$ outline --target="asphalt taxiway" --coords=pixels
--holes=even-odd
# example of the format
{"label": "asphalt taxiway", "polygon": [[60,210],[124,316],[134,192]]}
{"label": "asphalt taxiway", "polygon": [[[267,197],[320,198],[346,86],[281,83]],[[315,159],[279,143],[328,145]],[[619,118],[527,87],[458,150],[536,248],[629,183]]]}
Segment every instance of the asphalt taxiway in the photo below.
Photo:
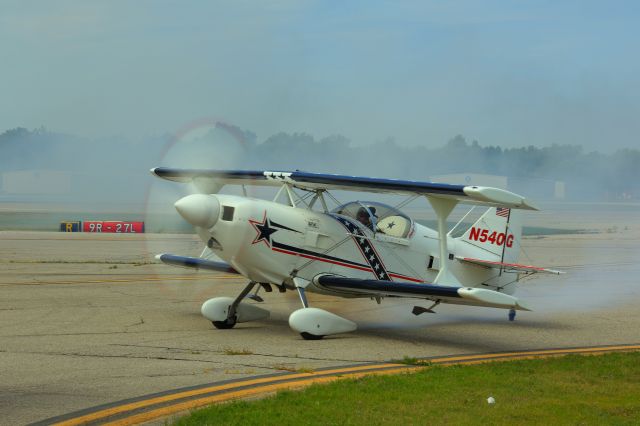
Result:
{"label": "asphalt taxiway", "polygon": [[328,309],[358,322],[360,331],[319,341],[304,341],[287,326],[288,314],[300,306],[295,294],[264,293],[264,307],[272,311],[270,320],[240,325],[231,330],[216,330],[198,313],[202,302],[211,297],[236,294],[244,281],[225,274],[203,274],[152,263],[154,254],[169,251],[192,255],[200,254],[200,242],[188,235],[102,235],[17,232],[0,232],[0,376],[0,422],[4,424],[24,424],[107,403],[178,388],[252,376],[290,371],[302,372],[357,363],[378,363],[407,356],[418,358],[547,348],[631,344],[640,343],[640,315],[636,314],[640,295],[638,255],[640,251],[640,234],[635,228],[588,235],[568,235],[525,239],[523,261],[566,270],[565,276],[540,276],[523,287],[520,293],[537,311],[519,313],[515,322],[507,322],[505,310],[441,306],[436,314],[411,315],[412,302],[385,301],[379,306],[371,301],[340,300],[310,295],[310,304]]}

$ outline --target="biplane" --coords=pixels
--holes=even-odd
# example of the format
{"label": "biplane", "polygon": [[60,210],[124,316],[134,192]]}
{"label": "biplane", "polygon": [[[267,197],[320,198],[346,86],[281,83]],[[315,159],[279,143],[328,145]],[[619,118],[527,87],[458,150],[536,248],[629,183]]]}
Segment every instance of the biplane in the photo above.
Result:
{"label": "biplane", "polygon": [[[417,301],[411,310],[414,315],[433,312],[439,304],[454,304],[507,309],[512,321],[517,310],[530,310],[526,303],[514,296],[520,274],[561,273],[554,270],[517,263],[522,232],[521,210],[537,210],[534,204],[523,196],[498,188],[302,172],[179,169],[160,167],[150,171],[159,178],[194,185],[197,191],[174,202],[178,213],[191,225],[206,246],[199,258],[162,253],[156,258],[169,265],[236,274],[246,277],[248,283],[236,297],[218,297],[205,301],[200,312],[219,329],[230,329],[239,323],[266,319],[270,312],[260,306],[259,290],[295,291],[299,296],[301,308],[291,313],[288,324],[306,340],[357,330],[357,323],[326,310],[309,306],[307,292],[346,298],[369,298],[379,304],[386,298],[409,298]],[[421,225],[397,208],[380,202],[354,201],[329,209],[327,201],[333,191],[344,191],[404,195],[409,200],[425,198],[436,213],[437,229]],[[447,219],[458,203],[487,207],[486,212],[456,238],[448,228]],[[244,189],[242,196],[221,194],[219,190],[228,185],[277,187],[277,193],[272,201],[250,197]]]}

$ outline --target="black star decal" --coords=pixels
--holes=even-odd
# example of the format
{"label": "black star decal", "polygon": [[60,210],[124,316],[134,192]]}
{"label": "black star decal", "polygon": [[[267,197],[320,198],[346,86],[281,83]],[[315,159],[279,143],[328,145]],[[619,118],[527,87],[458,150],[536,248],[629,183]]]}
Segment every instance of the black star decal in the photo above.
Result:
{"label": "black star decal", "polygon": [[388,229],[391,229],[394,225],[395,227],[395,222],[390,222],[387,226]]}
{"label": "black star decal", "polygon": [[271,247],[271,235],[277,231],[277,229],[271,227],[270,221],[266,216],[266,210],[263,218],[262,222],[255,220],[249,219],[249,221],[257,232],[257,234],[252,243],[253,245],[262,241],[269,247]]}

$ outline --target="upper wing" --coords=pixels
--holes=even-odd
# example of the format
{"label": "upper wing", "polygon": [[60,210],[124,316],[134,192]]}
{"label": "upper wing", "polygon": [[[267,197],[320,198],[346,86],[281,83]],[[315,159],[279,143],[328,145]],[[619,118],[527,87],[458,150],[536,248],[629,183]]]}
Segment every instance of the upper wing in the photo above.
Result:
{"label": "upper wing", "polygon": [[494,269],[501,269],[505,271],[512,272],[535,273],[541,273],[562,274],[565,272],[530,265],[526,265],[486,260],[456,256],[456,259],[461,261],[478,265]]}
{"label": "upper wing", "polygon": [[314,279],[314,284],[333,290],[343,291],[354,294],[364,294],[372,296],[417,298],[427,299],[444,303],[469,305],[510,309],[531,310],[515,297],[492,290],[475,288],[443,286],[425,283],[421,284],[389,281],[346,278],[330,275],[323,275]]}
{"label": "upper wing", "polygon": [[450,198],[464,203],[497,206],[506,206],[514,208],[537,210],[531,201],[517,194],[504,190],[490,187],[455,185],[439,183],[352,176],[303,172],[299,171],[289,172],[265,171],[219,170],[179,169],[159,167],[151,170],[152,174],[167,180],[188,183],[193,182],[202,192],[215,192],[225,185],[232,184],[270,186],[277,186],[287,183],[299,188],[309,190],[316,190],[321,189],[359,191],[381,193],[412,194],[430,195],[442,198]]}

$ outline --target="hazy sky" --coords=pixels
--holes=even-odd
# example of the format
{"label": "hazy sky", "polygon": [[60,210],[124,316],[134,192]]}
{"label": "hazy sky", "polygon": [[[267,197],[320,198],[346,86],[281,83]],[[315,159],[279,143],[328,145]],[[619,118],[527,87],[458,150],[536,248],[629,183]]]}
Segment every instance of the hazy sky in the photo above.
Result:
{"label": "hazy sky", "polygon": [[620,147],[640,146],[640,2],[634,1],[417,1],[413,2],[271,1],[0,1],[0,131],[19,126],[31,128],[43,125],[48,129],[88,136],[123,135],[135,138],[174,131],[186,123],[202,117],[214,117],[257,132],[259,141],[278,131],[306,131],[318,137],[339,133],[362,145],[394,136],[400,144],[437,146],[459,133],[482,144],[513,146],[569,143],[606,151]]}

